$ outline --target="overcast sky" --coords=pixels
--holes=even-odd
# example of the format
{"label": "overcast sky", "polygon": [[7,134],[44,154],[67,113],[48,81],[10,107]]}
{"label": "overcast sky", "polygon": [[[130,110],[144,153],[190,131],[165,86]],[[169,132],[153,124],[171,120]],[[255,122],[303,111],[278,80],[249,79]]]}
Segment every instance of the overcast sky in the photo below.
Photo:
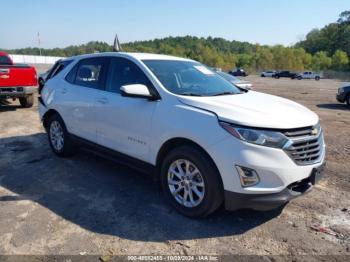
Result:
{"label": "overcast sky", "polygon": [[63,47],[74,44],[81,44],[93,40],[103,41],[112,43],[115,33],[118,33],[121,42],[140,40],[147,40],[169,36],[182,36],[186,35],[222,37],[226,39],[273,45],[277,44],[292,45],[314,28],[319,28],[329,23],[337,20],[339,14],[345,10],[350,10],[350,0],[285,0],[281,1],[273,0],[153,0],[29,0],[9,0],[2,1],[0,10],[1,24],[0,48],[11,49],[38,45],[37,32],[40,32],[41,44],[43,48]]}

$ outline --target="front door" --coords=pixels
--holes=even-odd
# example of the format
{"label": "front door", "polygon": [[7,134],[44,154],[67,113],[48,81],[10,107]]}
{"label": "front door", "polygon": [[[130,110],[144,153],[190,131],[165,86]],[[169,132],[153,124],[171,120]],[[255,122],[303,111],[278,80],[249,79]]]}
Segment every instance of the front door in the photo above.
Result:
{"label": "front door", "polygon": [[120,86],[131,84],[142,84],[151,87],[151,82],[137,65],[128,59],[119,58],[111,58],[106,84],[105,90],[99,90],[95,103],[95,107],[97,130],[97,142],[101,145],[117,151],[137,158],[146,161],[148,160],[152,123],[154,112],[157,106],[158,102],[141,98],[125,97],[120,94]]}

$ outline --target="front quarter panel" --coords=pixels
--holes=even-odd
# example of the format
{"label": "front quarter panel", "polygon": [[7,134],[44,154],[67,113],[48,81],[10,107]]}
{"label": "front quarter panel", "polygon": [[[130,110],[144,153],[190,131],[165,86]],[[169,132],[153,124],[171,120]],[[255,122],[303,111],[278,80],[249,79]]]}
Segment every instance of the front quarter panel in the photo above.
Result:
{"label": "front quarter panel", "polygon": [[222,132],[216,115],[210,112],[182,104],[175,97],[171,103],[166,103],[160,102],[156,110],[154,117],[154,123],[152,129],[152,141],[150,149],[150,162],[156,165],[157,154],[164,143],[173,138],[183,138],[188,139],[198,144],[208,152],[208,149],[213,145],[223,140],[230,135]]}

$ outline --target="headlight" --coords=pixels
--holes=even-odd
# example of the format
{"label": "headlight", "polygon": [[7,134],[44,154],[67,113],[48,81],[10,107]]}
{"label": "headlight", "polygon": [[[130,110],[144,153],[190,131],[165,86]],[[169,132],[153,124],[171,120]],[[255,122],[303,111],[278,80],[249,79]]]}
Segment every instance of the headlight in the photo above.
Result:
{"label": "headlight", "polygon": [[282,133],[278,132],[261,130],[255,129],[236,126],[225,122],[219,122],[222,127],[228,132],[235,137],[241,140],[251,143],[263,146],[271,147],[276,148],[283,148],[286,143],[288,142],[288,138],[283,135]]}

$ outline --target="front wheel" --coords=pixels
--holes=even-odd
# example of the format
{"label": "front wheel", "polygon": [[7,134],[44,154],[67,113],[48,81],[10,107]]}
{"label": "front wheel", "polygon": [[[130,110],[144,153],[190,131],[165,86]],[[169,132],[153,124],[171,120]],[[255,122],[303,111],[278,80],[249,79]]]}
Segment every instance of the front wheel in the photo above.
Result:
{"label": "front wheel", "polygon": [[347,105],[350,106],[350,94],[348,94],[346,100]]}
{"label": "front wheel", "polygon": [[27,95],[29,96],[21,97],[20,96],[19,100],[21,107],[25,108],[29,108],[33,106],[34,102],[34,95]]}
{"label": "front wheel", "polygon": [[320,79],[319,75],[318,77],[317,75],[315,78],[316,81],[319,81]]}
{"label": "front wheel", "polygon": [[296,79],[301,80],[302,80],[302,77],[300,76]]}
{"label": "front wheel", "polygon": [[219,173],[212,160],[201,150],[197,148],[189,146],[182,146],[170,152],[165,158],[162,164],[161,171],[161,183],[164,194],[166,198],[175,209],[182,214],[189,217],[204,217],[214,212],[223,203],[223,188]]}

